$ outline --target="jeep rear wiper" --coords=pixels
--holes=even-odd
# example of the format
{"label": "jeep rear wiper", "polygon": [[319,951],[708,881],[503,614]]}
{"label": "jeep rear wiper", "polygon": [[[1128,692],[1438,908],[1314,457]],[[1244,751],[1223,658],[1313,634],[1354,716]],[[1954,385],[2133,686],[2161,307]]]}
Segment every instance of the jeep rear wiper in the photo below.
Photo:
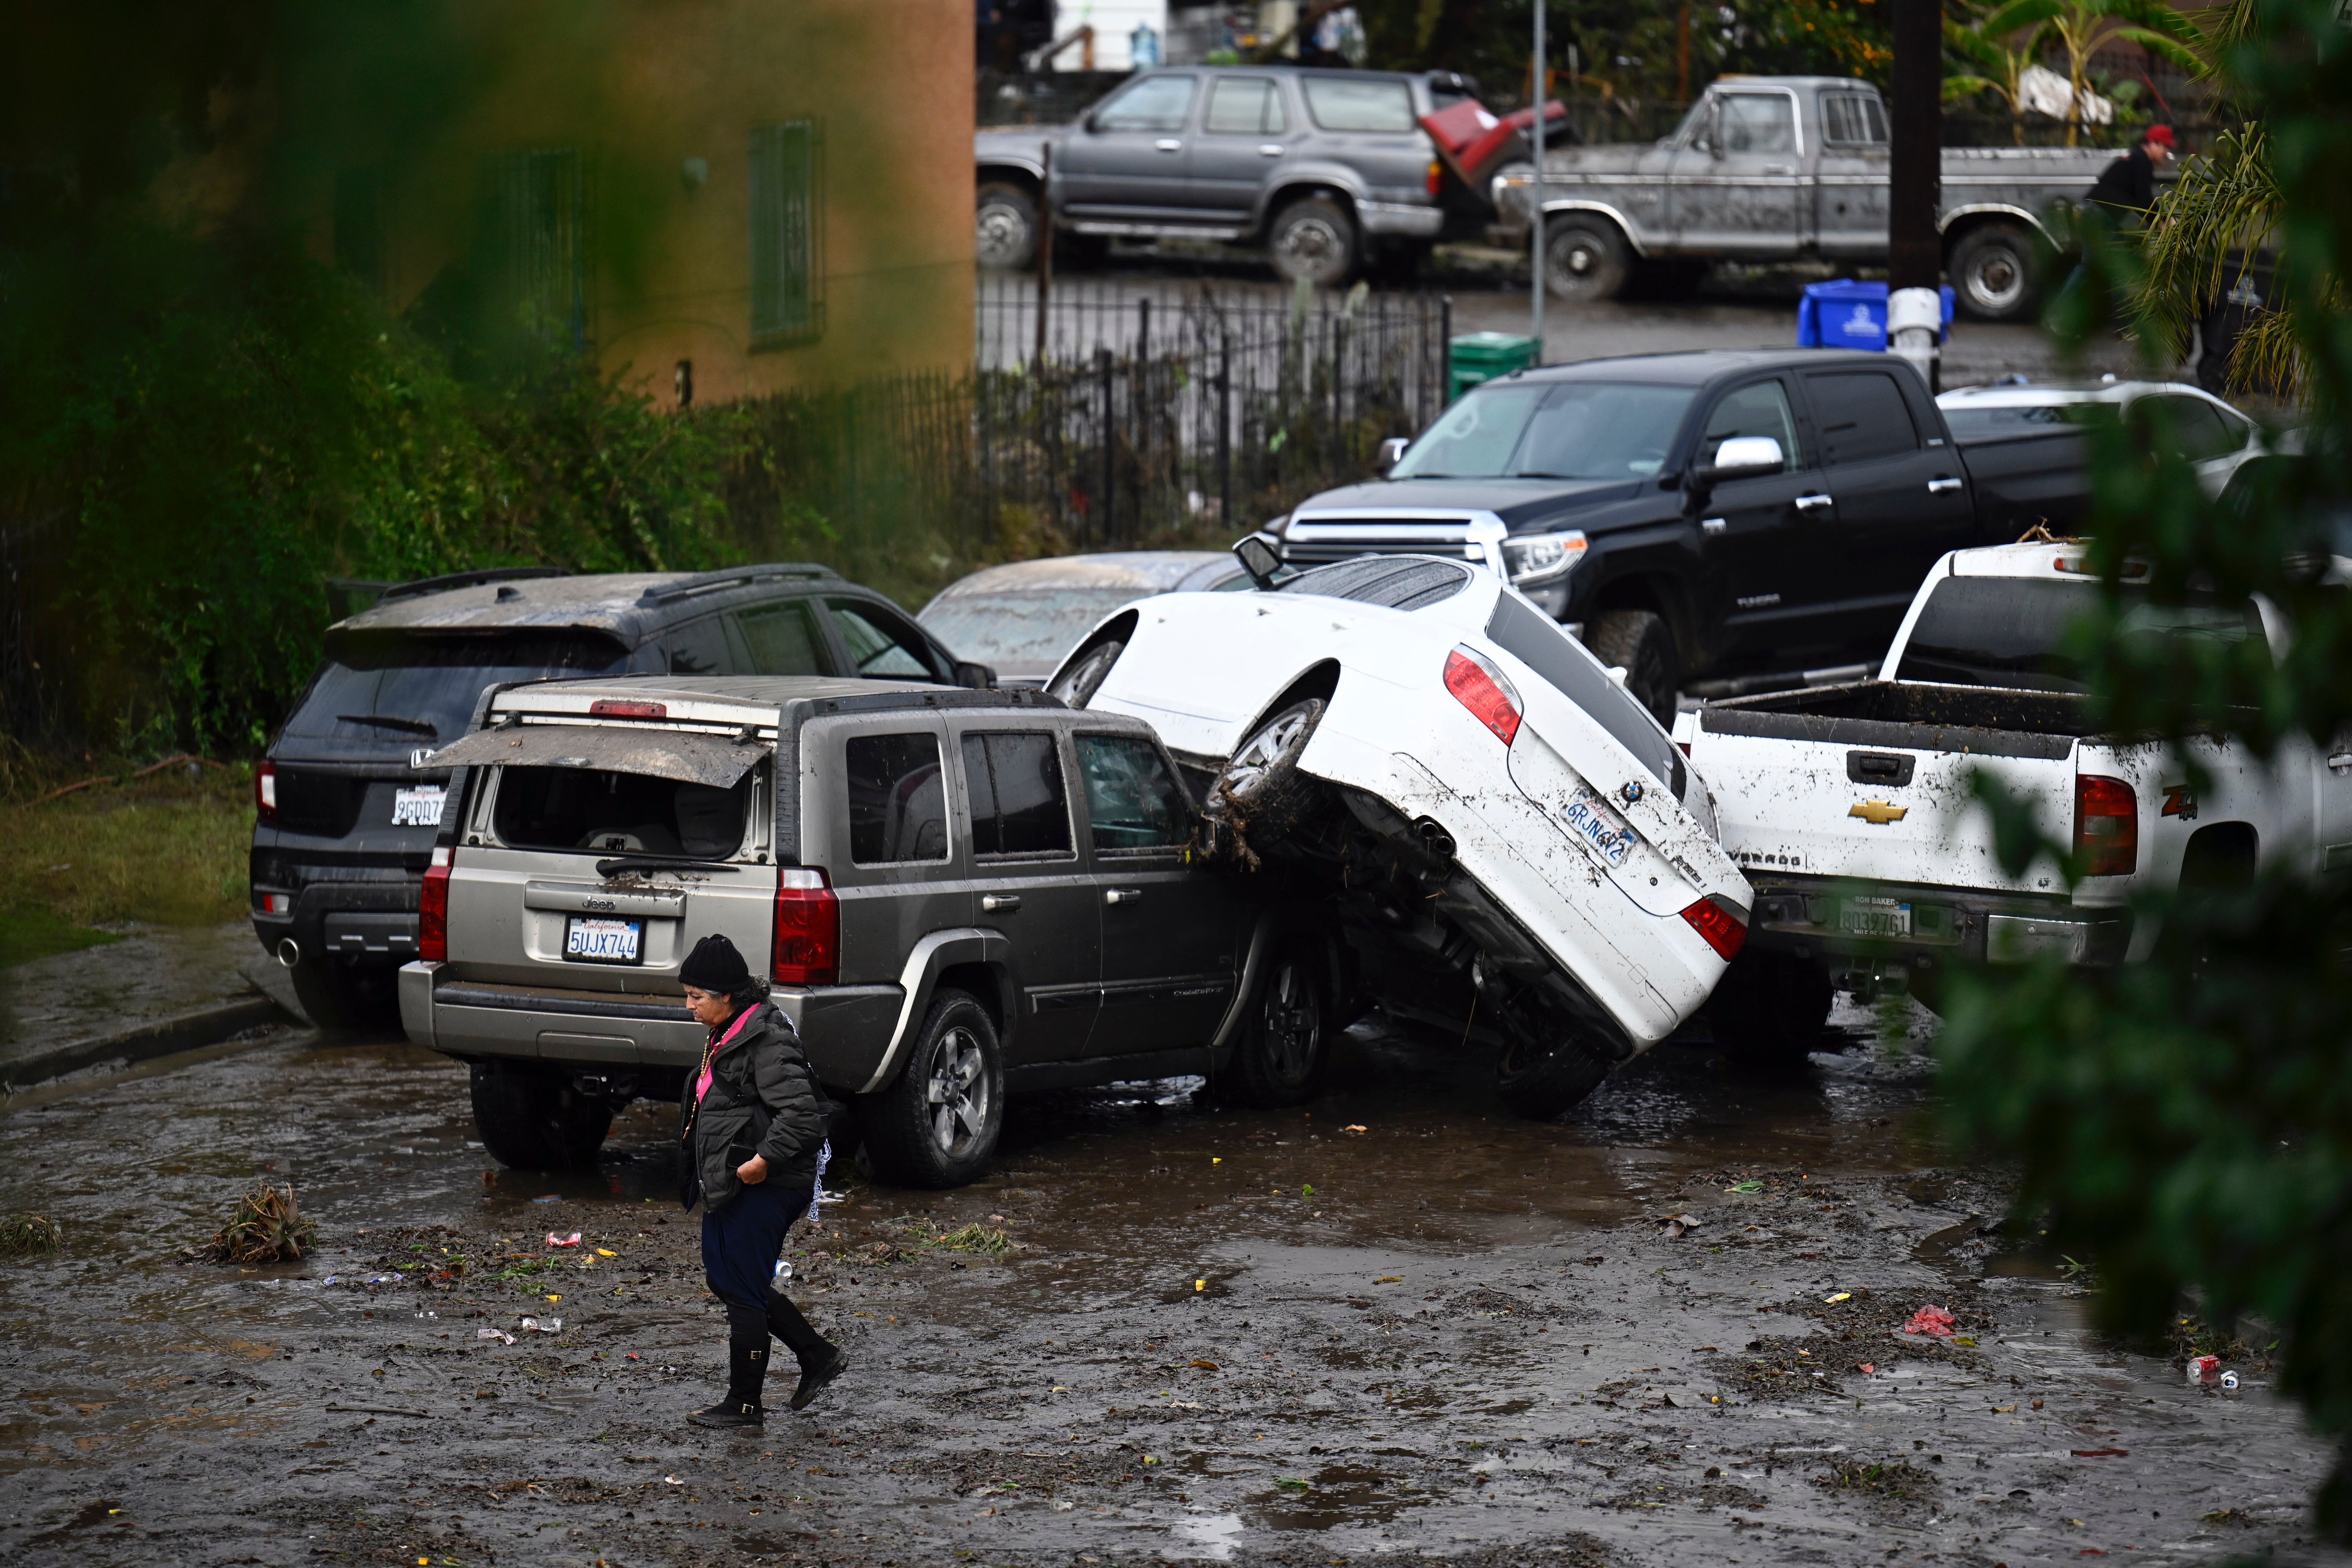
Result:
{"label": "jeep rear wiper", "polygon": [[438,726],[429,721],[399,717],[373,714],[337,714],[339,721],[370,724],[431,737],[437,737]]}
{"label": "jeep rear wiper", "polygon": [[735,872],[741,868],[734,864],[646,855],[618,857],[596,862],[595,868],[599,875],[609,878],[620,872],[629,870],[686,870]]}

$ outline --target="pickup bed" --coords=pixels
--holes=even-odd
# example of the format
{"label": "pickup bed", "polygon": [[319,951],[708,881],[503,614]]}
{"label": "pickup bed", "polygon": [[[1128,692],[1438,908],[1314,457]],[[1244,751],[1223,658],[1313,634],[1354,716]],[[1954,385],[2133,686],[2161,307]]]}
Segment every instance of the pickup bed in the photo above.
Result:
{"label": "pickup bed", "polygon": [[[1905,988],[1934,1006],[1944,973],[1957,963],[2022,962],[2049,954],[2079,965],[2111,965],[2147,957],[2157,932],[2133,919],[2132,895],[2194,876],[2223,879],[2268,861],[2298,861],[2314,871],[2352,866],[2352,752],[2288,742],[2266,763],[2233,741],[2192,742],[2210,784],[2193,792],[2181,750],[2158,742],[2098,734],[2061,639],[2096,587],[2077,545],[2021,545],[1952,552],[1937,563],[1920,589],[1876,680],[1714,703],[1681,716],[1676,735],[1714,795],[1724,845],[1757,891],[1748,946],[1717,994],[1716,1027],[1730,1045],[1797,1050],[1817,1036],[1834,988],[1864,995]],[[2048,857],[2014,879],[2004,874],[1994,851],[1990,816],[1970,792],[1980,773],[2030,802],[2049,838],[2071,845],[2088,873],[2073,888]],[[2266,605],[2217,604],[2183,609],[2142,605],[2128,635],[2264,639],[2279,653],[2284,631]]]}
{"label": "pickup bed", "polygon": [[[1887,256],[1888,129],[1878,89],[1855,79],[1743,77],[1712,83],[1674,133],[1655,142],[1570,147],[1546,153],[1543,187],[1549,285],[1562,300],[1612,299],[1636,265],[1718,259],[1769,261],[1802,258],[1876,262]],[[1943,152],[1937,222],[1958,310],[1980,321],[2027,320],[2036,305],[2034,250],[2057,207],[2080,203],[2116,153],[2108,148],[1949,148]],[[1503,201],[1524,226],[1534,191],[1531,184],[1510,186]]]}
{"label": "pickup bed", "polygon": [[1792,349],[1632,356],[1520,373],[1469,392],[1393,461],[1385,478],[1317,495],[1268,526],[1266,537],[1290,563],[1307,568],[1370,552],[1487,555],[1536,604],[1576,631],[1604,663],[1625,668],[1629,688],[1667,724],[1685,683],[1704,675],[1715,692],[1795,685],[1803,672],[1874,665],[1898,626],[1924,573],[1948,550],[2011,542],[2039,521],[2066,522],[2082,513],[2088,491],[2080,439],[2028,435],[1959,447],[1911,365],[1886,354]]}

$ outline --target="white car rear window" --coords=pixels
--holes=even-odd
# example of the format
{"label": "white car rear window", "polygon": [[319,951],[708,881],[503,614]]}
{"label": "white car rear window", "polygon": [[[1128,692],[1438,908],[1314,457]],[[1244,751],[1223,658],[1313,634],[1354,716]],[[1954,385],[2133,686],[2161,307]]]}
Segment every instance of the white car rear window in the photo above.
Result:
{"label": "white car rear window", "polygon": [[1468,568],[1452,563],[1418,556],[1366,556],[1309,571],[1283,584],[1277,592],[1329,597],[1409,611],[1441,603],[1459,594],[1471,579]]}
{"label": "white car rear window", "polygon": [[1500,597],[1486,629],[1489,638],[1531,668],[1570,701],[1591,717],[1679,798],[1683,793],[1683,758],[1670,738],[1635,698],[1612,681],[1599,661],[1549,617],[1507,592]]}

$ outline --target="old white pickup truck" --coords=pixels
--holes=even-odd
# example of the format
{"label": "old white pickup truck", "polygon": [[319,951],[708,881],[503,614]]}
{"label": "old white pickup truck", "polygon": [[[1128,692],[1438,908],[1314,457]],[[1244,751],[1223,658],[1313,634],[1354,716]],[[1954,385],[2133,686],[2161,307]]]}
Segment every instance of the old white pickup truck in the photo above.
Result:
{"label": "old white pickup truck", "polygon": [[[1888,254],[1888,128],[1878,90],[1861,79],[1741,76],[1713,82],[1672,134],[1655,142],[1574,146],[1547,151],[1543,185],[1548,289],[1570,302],[1613,299],[1637,266],[1670,272],[1720,259],[1767,261],[1801,258],[1878,262]],[[1978,320],[2006,321],[2028,318],[2036,307],[2034,249],[2060,206],[2078,205],[2116,152],[2109,148],[1946,148],[1942,155],[1937,225],[1957,309]],[[1504,189],[1500,205],[1524,221],[1535,192],[1531,181]]]}
{"label": "old white pickup truck", "polygon": [[[1713,795],[1723,845],[1756,890],[1748,942],[1711,1005],[1718,1039],[1757,1052],[1800,1052],[1817,1038],[1835,988],[1865,996],[1902,987],[1934,1006],[1946,969],[1958,963],[2023,961],[2047,954],[2088,966],[2144,959],[2158,935],[2129,909],[2134,892],[2192,878],[2225,881],[2260,864],[2292,863],[2315,872],[2352,868],[2352,742],[2323,748],[2291,741],[2265,762],[2232,740],[2193,742],[2209,783],[2198,791],[2175,746],[2097,734],[2063,633],[2096,588],[2079,545],[2035,544],[1956,551],[1943,557],[1920,588],[1874,681],[1727,700],[1680,714],[1675,735]],[[2049,857],[2011,879],[1997,862],[1990,815],[1970,792],[1980,771],[2032,803],[2046,837],[2071,845],[2088,873],[2073,889]],[[2132,608],[2125,636],[2263,640],[2283,653],[2287,631],[2269,605],[2256,602]]]}

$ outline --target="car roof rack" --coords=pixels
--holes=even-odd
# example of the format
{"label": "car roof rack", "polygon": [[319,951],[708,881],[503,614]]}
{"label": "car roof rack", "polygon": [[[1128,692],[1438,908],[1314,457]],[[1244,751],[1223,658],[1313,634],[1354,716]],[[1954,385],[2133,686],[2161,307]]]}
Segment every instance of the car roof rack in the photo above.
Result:
{"label": "car roof rack", "polygon": [[638,598],[641,605],[656,605],[728,587],[745,586],[759,583],[782,580],[841,581],[838,574],[829,567],[811,563],[771,563],[709,571],[646,587]]}
{"label": "car roof rack", "polygon": [[376,602],[383,603],[445,591],[497,583],[569,575],[572,574],[569,568],[543,566],[491,568],[457,573],[384,586]]}

